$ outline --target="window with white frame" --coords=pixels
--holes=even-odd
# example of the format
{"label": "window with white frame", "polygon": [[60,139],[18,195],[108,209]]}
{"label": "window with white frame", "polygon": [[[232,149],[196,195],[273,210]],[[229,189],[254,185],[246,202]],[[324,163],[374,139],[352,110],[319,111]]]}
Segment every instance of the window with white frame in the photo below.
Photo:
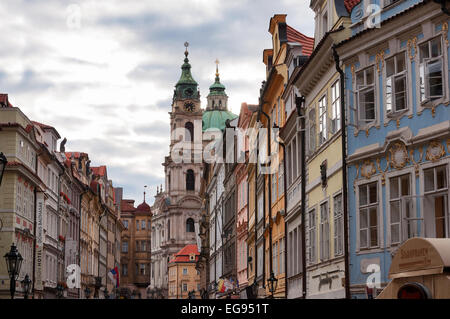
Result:
{"label": "window with white frame", "polygon": [[287,148],[286,149],[286,154],[287,170],[286,168],[287,174],[287,182],[288,186],[290,186],[293,180],[292,179],[291,166],[292,168],[292,160],[291,158],[292,154],[292,149],[291,144],[288,144]]}
{"label": "window with white frame", "polygon": [[310,153],[314,152],[314,151],[316,147],[316,116],[315,109],[311,109],[309,112],[308,116],[309,132],[309,151]]}
{"label": "window with white frame", "polygon": [[320,205],[320,258],[322,261],[330,259],[329,258],[329,252],[330,248],[329,241],[329,232],[330,234],[329,227],[329,221],[328,202],[324,202],[324,203]]}
{"label": "window with white frame", "polygon": [[273,244],[272,251],[273,249],[272,258],[272,263],[273,267],[272,269],[275,276],[278,275],[278,262],[277,264],[278,256],[278,242],[274,242]]}
{"label": "window with white frame", "polygon": [[331,130],[333,134],[337,132],[341,127],[340,118],[341,118],[340,111],[341,113],[340,106],[340,84],[339,80],[332,85],[331,90],[331,106],[332,110],[331,119]]}
{"label": "window with white frame", "polygon": [[[390,202],[389,200],[390,216],[390,230],[391,244],[398,244],[408,239],[418,235],[416,225],[416,221],[412,215],[409,205],[405,205],[405,201],[401,201],[404,196],[410,195],[410,178],[409,174],[400,176],[389,178],[389,194]],[[405,236],[402,236],[402,230],[405,226]],[[403,220],[407,223],[402,228]]]}
{"label": "window with white frame", "polygon": [[420,83],[419,81],[420,89],[420,101],[423,103],[441,98],[444,96],[444,66],[442,44],[442,39],[440,36],[419,45],[419,54],[420,60],[419,69]]}
{"label": "window with white frame", "polygon": [[334,197],[333,203],[334,201],[334,252],[335,256],[339,256],[343,254],[343,245],[344,247],[343,238],[343,226],[344,224],[343,219],[342,198],[342,194],[339,194]]}
{"label": "window with white frame", "polygon": [[278,175],[278,198],[279,196],[280,198],[284,191],[284,169],[283,162],[280,162],[279,166]]}
{"label": "window with white frame", "polygon": [[272,199],[272,203],[276,201],[277,199],[277,175],[275,172],[272,174],[271,183],[271,189],[272,195],[271,193]]}
{"label": "window with white frame", "polygon": [[364,126],[376,122],[375,95],[374,68],[375,67],[372,66],[361,71],[356,74],[356,84],[357,106],[358,126]]}
{"label": "window with white frame", "polygon": [[373,248],[378,246],[378,195],[377,182],[373,182],[371,183],[359,186],[359,237],[360,241],[359,245],[360,249],[368,249]]}
{"label": "window with white frame", "polygon": [[388,115],[396,113],[407,109],[407,79],[405,57],[405,51],[395,56],[386,60],[386,76],[385,80],[386,98],[386,111]]}
{"label": "window with white frame", "polygon": [[308,253],[308,262],[311,263],[315,263],[316,261],[316,213],[315,209],[313,209],[309,212],[308,227],[308,245],[307,249]]}
{"label": "window with white frame", "polygon": [[263,248],[263,244],[262,243],[257,246],[257,276],[259,276],[263,274],[263,269],[264,265],[263,260],[263,256],[264,252]]}
{"label": "window with white frame", "polygon": [[258,203],[257,210],[257,222],[261,221],[263,219],[264,213],[264,199],[263,194],[261,191],[258,195],[257,202]]}
{"label": "window with white frame", "polygon": [[424,208],[425,230],[425,237],[436,238],[450,238],[450,222],[448,197],[449,197],[447,165],[443,165],[423,170],[424,180]]}
{"label": "window with white frame", "polygon": [[319,101],[319,142],[320,144],[324,143],[327,139],[327,99],[325,94]]}

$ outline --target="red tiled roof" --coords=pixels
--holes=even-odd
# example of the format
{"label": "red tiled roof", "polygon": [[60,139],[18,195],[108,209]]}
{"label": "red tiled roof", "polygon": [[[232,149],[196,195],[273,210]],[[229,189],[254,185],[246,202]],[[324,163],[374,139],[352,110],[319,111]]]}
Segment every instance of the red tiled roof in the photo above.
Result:
{"label": "red tiled roof", "polygon": [[81,152],[65,152],[66,157],[70,159],[72,156],[73,153],[75,159],[77,159],[81,156],[83,156],[87,157],[88,155],[87,153]]}
{"label": "red tiled roof", "polygon": [[30,121],[33,123],[37,125],[43,129],[54,129],[54,127],[44,124],[41,123],[36,121]]}
{"label": "red tiled roof", "polygon": [[144,201],[144,202],[137,206],[136,211],[137,212],[146,212],[151,213],[151,209],[149,205]]}
{"label": "red tiled roof", "polygon": [[302,54],[305,55],[310,56],[312,53],[314,49],[314,38],[309,37],[296,30],[288,25],[287,26],[286,33],[288,41],[289,42],[293,42],[300,43],[302,46]]}
{"label": "red tiled roof", "polygon": [[134,212],[136,210],[134,206],[134,200],[128,199],[123,199],[121,202],[121,212]]}
{"label": "red tiled roof", "polygon": [[175,256],[170,262],[170,263],[175,262],[194,262],[190,260],[190,256],[191,254],[195,254],[195,261],[198,261],[199,255],[200,255],[196,244],[190,244],[192,245],[187,245],[178,252]]}
{"label": "red tiled roof", "polygon": [[44,124],[41,123],[36,121],[30,121],[34,124],[38,126],[42,129],[45,130],[47,129],[54,130],[54,131],[58,137],[59,138],[60,136],[58,132],[54,127]]}
{"label": "red tiled roof", "polygon": [[0,104],[4,105],[3,106],[12,108],[13,106],[10,102],[9,104],[8,94],[0,94]]}
{"label": "red tiled roof", "polygon": [[359,4],[361,0],[344,0],[344,4],[347,9],[347,10],[350,14],[352,10],[357,4]]}
{"label": "red tiled roof", "polygon": [[91,167],[92,169],[93,174],[96,175],[101,176],[105,176],[106,172],[106,166],[104,165],[97,167]]}

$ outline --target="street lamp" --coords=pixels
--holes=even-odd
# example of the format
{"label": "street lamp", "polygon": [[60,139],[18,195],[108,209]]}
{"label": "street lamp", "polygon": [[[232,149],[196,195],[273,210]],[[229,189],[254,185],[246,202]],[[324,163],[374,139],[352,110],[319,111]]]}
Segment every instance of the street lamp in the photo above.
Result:
{"label": "street lamp", "polygon": [[195,296],[195,290],[193,290],[189,292],[188,295],[188,299],[196,299]]}
{"label": "street lamp", "polygon": [[91,291],[89,287],[86,287],[84,291],[85,293],[86,299],[90,299],[89,298]]}
{"label": "street lamp", "polygon": [[26,274],[24,279],[21,282],[22,285],[24,290],[24,299],[28,299],[28,295],[31,291],[31,285],[32,281],[29,279],[29,275],[27,274]]}
{"label": "street lamp", "polygon": [[7,162],[8,162],[6,157],[1,151],[0,154],[0,186],[2,181],[4,171],[6,167]]}
{"label": "street lamp", "polygon": [[56,292],[57,290],[56,294],[58,299],[62,299],[63,297],[64,287],[60,284],[58,284],[56,288]]}
{"label": "street lamp", "polygon": [[104,292],[104,297],[105,299],[109,299],[109,293],[107,289],[107,287],[105,287]]}
{"label": "street lamp", "polygon": [[273,300],[274,296],[274,292],[276,291],[278,282],[278,279],[275,277],[273,272],[272,271],[269,279],[268,277],[268,280],[269,290],[271,294],[271,297]]}
{"label": "street lamp", "polygon": [[4,256],[7,266],[7,270],[9,275],[10,281],[10,287],[11,299],[14,299],[15,288],[16,286],[16,281],[19,275],[21,266],[23,259],[21,255],[18,251],[16,245],[15,247],[14,242],[11,246],[10,252],[9,252]]}
{"label": "street lamp", "polygon": [[101,280],[102,282],[102,277],[98,276],[99,277],[95,277],[95,288],[94,297],[95,295],[98,300],[99,298],[99,291],[102,285]]}

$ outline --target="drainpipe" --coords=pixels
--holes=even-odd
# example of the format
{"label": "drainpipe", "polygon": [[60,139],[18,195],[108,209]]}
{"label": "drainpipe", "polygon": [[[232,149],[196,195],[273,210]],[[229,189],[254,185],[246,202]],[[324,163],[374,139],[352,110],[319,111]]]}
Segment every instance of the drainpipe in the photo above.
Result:
{"label": "drainpipe", "polygon": [[[37,212],[37,195],[36,186],[34,189],[34,208],[35,212],[34,217],[34,233],[33,231],[34,238],[33,243],[34,241],[33,250],[33,263],[32,284],[32,299],[34,299],[35,295],[35,269],[36,249],[37,241],[36,234],[36,230],[37,222],[36,218]],[[38,154],[36,154],[35,169],[36,174],[39,178],[38,171]],[[41,261],[41,266],[42,264],[42,259]]]}
{"label": "drainpipe", "polygon": [[[80,218],[79,216],[78,235],[78,264],[80,267],[80,271],[81,269],[81,235],[82,215],[82,197],[87,191],[86,187],[85,190],[80,193],[79,198],[79,212]],[[81,285],[80,283],[80,288],[78,288],[78,294],[80,300],[81,298]]]}
{"label": "drainpipe", "polygon": [[[271,274],[273,272],[272,255],[272,227],[270,226],[271,216],[271,210],[272,210],[271,206],[272,202],[271,197],[271,174],[268,174],[268,196],[269,212],[268,211],[269,220],[269,270]],[[262,113],[265,116],[268,122],[268,131],[267,136],[268,150],[268,154],[270,158],[271,154],[271,141],[270,118],[267,113],[265,113],[262,109],[264,102],[260,104],[259,114],[259,118]],[[265,287],[265,273],[263,270],[263,287]],[[264,202],[264,214],[263,218],[265,224],[265,215],[266,207]],[[265,257],[265,239],[263,242],[263,247],[264,253],[263,257]],[[265,178],[264,180],[264,191],[265,189]],[[270,163],[271,165],[271,160]]]}
{"label": "drainpipe", "polygon": [[446,0],[434,0],[434,2],[441,5],[441,8],[442,12],[448,15],[450,15],[450,11],[447,9],[446,4]]}
{"label": "drainpipe", "polygon": [[336,69],[340,76],[340,92],[341,114],[341,123],[342,167],[343,208],[344,216],[344,251],[345,273],[345,293],[346,299],[350,299],[350,289],[349,266],[349,251],[348,232],[349,234],[348,225],[348,218],[347,183],[347,168],[346,155],[347,157],[346,148],[346,132],[345,97],[344,99],[345,91],[344,85],[345,83],[345,75],[344,71],[340,68],[340,59],[334,44],[332,48]]}
{"label": "drainpipe", "polygon": [[[58,199],[57,204],[57,214],[60,214],[60,205],[61,199],[60,201],[61,195],[60,196],[61,190],[61,177],[64,173],[64,170],[62,173],[58,175],[58,188],[57,195]],[[58,234],[59,232],[58,238],[58,242],[62,231],[62,223],[63,221],[62,216],[63,218],[62,214],[59,219],[58,227],[59,229]],[[65,241],[64,239],[63,254],[63,261],[62,263],[64,268],[65,262]],[[60,282],[61,272],[58,276],[59,269],[59,265],[58,263],[57,272],[57,282]],[[55,156],[54,159],[55,161],[59,161],[58,160]],[[62,280],[64,278],[61,278],[61,282]]]}
{"label": "drainpipe", "polygon": [[[286,168],[286,152],[285,148],[286,146],[283,142],[279,141],[280,146],[282,146],[283,150],[283,176],[284,200],[284,204],[285,216],[287,216],[287,195]],[[284,260],[285,282],[285,299],[287,299],[288,289],[288,282],[287,278],[288,276],[287,247],[288,246],[286,233],[287,227],[287,222],[285,217],[284,228],[285,232],[284,237]]]}
{"label": "drainpipe", "polygon": [[302,106],[305,102],[305,98],[303,95],[300,97],[296,96],[295,102],[297,111],[297,116],[300,117],[301,127],[301,158],[302,162],[301,169],[301,215],[302,257],[302,298],[306,300],[307,292],[307,284],[306,253],[306,229],[305,225],[306,219],[306,164],[305,157],[306,159],[305,144],[305,118],[304,109]]}
{"label": "drainpipe", "polygon": [[[255,174],[254,182],[255,186],[254,195],[255,207],[255,211],[254,232],[254,254],[255,258],[254,263],[255,267],[254,268],[254,280],[253,284],[255,284],[257,288],[257,263],[257,245],[256,241],[257,231],[257,216],[258,212],[257,201],[257,176],[258,168],[259,148],[259,143],[257,142],[256,144],[256,148],[257,154],[256,153]],[[259,131],[257,134],[257,140],[258,142],[259,138]],[[255,298],[256,296],[257,298],[257,292],[256,294]]]}

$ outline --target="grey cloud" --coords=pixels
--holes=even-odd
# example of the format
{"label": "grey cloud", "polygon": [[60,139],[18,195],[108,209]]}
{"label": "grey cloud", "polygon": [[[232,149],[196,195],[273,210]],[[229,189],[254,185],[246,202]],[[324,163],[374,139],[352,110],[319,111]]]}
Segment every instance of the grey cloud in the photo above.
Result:
{"label": "grey cloud", "polygon": [[30,69],[26,69],[20,74],[21,79],[19,81],[13,82],[10,75],[4,72],[0,71],[0,87],[2,87],[5,92],[16,93],[28,93],[38,91],[43,91],[48,89],[54,86],[54,84],[43,77],[39,74]]}

